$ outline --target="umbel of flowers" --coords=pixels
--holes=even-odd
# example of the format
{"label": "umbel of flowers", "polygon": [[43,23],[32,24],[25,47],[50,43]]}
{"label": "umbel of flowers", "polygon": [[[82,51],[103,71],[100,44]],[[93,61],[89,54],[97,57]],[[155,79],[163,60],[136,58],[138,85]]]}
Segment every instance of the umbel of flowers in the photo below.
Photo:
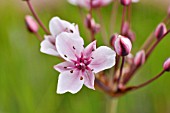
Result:
{"label": "umbel of flowers", "polygon": [[[81,90],[84,85],[90,89],[95,90],[96,88],[101,90],[107,94],[113,97],[117,97],[122,95],[126,93],[146,86],[151,83],[157,79],[165,73],[170,71],[170,57],[165,61],[163,65],[163,69],[154,77],[143,83],[135,86],[127,86],[127,84],[135,74],[138,69],[145,64],[151,54],[160,42],[170,31],[167,27],[170,19],[170,10],[168,9],[167,17],[163,21],[159,23],[155,30],[152,34],[144,43],[140,50],[134,56],[131,52],[132,48],[132,43],[134,43],[136,37],[131,27],[130,10],[132,3],[139,1],[137,0],[73,0],[68,0],[68,2],[79,7],[80,9],[85,8],[87,12],[87,16],[83,19],[86,20],[83,22],[91,35],[91,43],[85,47],[84,42],[85,36],[82,37],[77,24],[73,23],[63,20],[56,16],[51,19],[49,23],[49,30],[45,27],[41,21],[33,8],[30,0],[24,0],[28,5],[34,17],[27,15],[25,18],[25,20],[28,30],[32,33],[39,39],[40,43],[40,51],[43,53],[54,56],[62,60],[62,62],[54,66],[54,69],[60,72],[58,79],[57,92],[59,94],[69,92],[74,94]],[[96,23],[93,15],[93,11],[98,9],[109,4],[115,4],[115,1],[120,3],[117,5],[121,5],[123,8],[122,13],[122,17],[121,28],[119,33],[114,33],[113,29],[115,18],[111,18],[111,24],[110,34],[112,34],[110,40],[104,35],[101,36],[103,41],[106,45],[98,47],[96,46],[97,41],[95,37],[98,32],[104,32],[101,30],[106,30],[101,27],[102,22]],[[43,37],[38,33],[39,27],[43,29],[45,33]],[[107,75],[112,76],[107,79]],[[113,6],[117,7],[116,5]]]}

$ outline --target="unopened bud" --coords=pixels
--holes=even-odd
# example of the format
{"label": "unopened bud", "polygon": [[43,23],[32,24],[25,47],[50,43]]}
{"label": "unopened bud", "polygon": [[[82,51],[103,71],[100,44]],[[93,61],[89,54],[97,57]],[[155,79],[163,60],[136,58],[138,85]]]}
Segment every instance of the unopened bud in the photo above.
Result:
{"label": "unopened bud", "polygon": [[125,35],[128,33],[129,29],[129,23],[128,22],[124,22],[123,24],[122,33],[123,36],[127,36]]}
{"label": "unopened bud", "polygon": [[136,37],[135,33],[131,30],[129,30],[127,34],[127,36],[133,43],[135,41]]}
{"label": "unopened bud", "polygon": [[155,31],[155,35],[157,39],[160,39],[167,31],[166,25],[164,23],[160,23],[157,27]]}
{"label": "unopened bud", "polygon": [[169,18],[170,16],[170,5],[167,11]]}
{"label": "unopened bud", "polygon": [[88,29],[91,29],[91,21],[92,19],[90,14],[87,14],[85,21],[85,24]]}
{"label": "unopened bud", "polygon": [[145,57],[146,59],[145,52],[146,51],[142,50],[138,52],[137,53],[134,59],[134,63],[136,66],[140,66],[144,64],[145,62]]}
{"label": "unopened bud", "polygon": [[94,33],[96,33],[100,31],[100,24],[95,23],[95,20],[93,18],[91,21],[91,28]]}
{"label": "unopened bud", "polygon": [[29,31],[33,33],[36,33],[37,32],[39,28],[38,25],[32,16],[27,15],[25,18],[26,25]]}
{"label": "unopened bud", "polygon": [[125,56],[129,54],[130,53],[132,48],[132,44],[130,40],[126,37],[119,35],[118,38],[116,38],[114,46],[114,48],[117,54],[121,56]]}
{"label": "unopened bud", "polygon": [[115,40],[118,38],[118,34],[113,34],[111,37],[110,42],[110,44],[113,48],[115,44]]}
{"label": "unopened bud", "polygon": [[169,58],[164,62],[163,66],[164,70],[170,72],[170,58]]}
{"label": "unopened bud", "polygon": [[131,53],[126,56],[126,61],[130,64],[132,64],[134,60],[133,61],[134,58],[133,53],[132,55]]}
{"label": "unopened bud", "polygon": [[100,25],[96,23],[94,19],[92,18],[90,14],[89,13],[86,17],[85,22],[86,27],[91,30],[95,33],[99,32],[100,28]]}
{"label": "unopened bud", "polygon": [[131,0],[121,0],[121,4],[125,6],[128,6],[131,2]]}

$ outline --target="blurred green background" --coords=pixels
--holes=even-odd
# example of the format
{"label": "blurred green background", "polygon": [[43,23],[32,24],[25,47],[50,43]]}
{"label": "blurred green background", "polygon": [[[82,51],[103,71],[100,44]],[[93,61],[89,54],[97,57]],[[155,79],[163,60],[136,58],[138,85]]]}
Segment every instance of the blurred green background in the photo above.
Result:
{"label": "blurred green background", "polygon": [[[107,97],[103,92],[90,90],[85,87],[78,93],[74,95],[68,93],[61,95],[56,94],[57,79],[59,74],[52,66],[60,62],[54,57],[40,53],[40,43],[33,35],[29,33],[25,27],[24,20],[24,16],[30,13],[26,4],[26,3],[20,0],[1,0],[0,9],[0,86],[0,113],[108,113],[110,108],[112,109],[116,109],[116,104],[109,104],[110,97]],[[170,74],[166,73],[164,76],[150,85],[134,92],[129,93],[118,99],[112,99],[117,102],[117,113],[170,113],[170,92],[169,88],[170,84]],[[137,38],[133,48],[133,53],[139,50],[140,47],[148,35],[167,14],[168,1],[164,0],[155,2],[155,0],[142,0],[137,4],[133,4],[132,23],[132,27],[136,34]],[[66,0],[35,0],[33,4],[40,17],[47,27],[50,19],[54,16],[58,16],[66,20],[79,24],[81,34],[84,38],[86,43],[90,43],[86,38],[86,33],[77,7],[68,4]],[[141,68],[133,79],[129,84],[139,84],[152,77],[162,70],[162,64],[166,58],[170,57],[170,35],[168,35],[159,45],[151,56],[146,64]],[[102,8],[102,12],[105,22],[107,28],[109,25],[109,20],[112,7],[110,4],[107,8]],[[116,24],[116,30],[120,30],[121,12],[122,7],[119,7],[118,20]],[[102,45],[100,33],[97,37],[100,46]],[[43,35],[42,31],[39,32]]]}

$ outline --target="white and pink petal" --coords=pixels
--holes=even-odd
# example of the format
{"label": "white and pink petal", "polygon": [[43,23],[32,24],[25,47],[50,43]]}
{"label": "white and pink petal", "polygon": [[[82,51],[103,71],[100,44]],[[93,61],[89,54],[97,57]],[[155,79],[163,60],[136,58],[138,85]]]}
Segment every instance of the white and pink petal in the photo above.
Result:
{"label": "white and pink petal", "polygon": [[45,39],[41,42],[40,47],[41,45],[40,50],[41,52],[47,54],[55,56],[60,56],[55,45],[55,38],[51,36],[45,36]]}
{"label": "white and pink petal", "polygon": [[93,52],[91,59],[92,57],[92,60],[90,64],[89,65],[90,68],[96,73],[97,73],[106,69],[108,69],[115,65],[115,59],[116,55],[115,50],[114,52],[111,48],[104,46],[102,46],[98,48]]}
{"label": "white and pink petal", "polygon": [[81,77],[80,73],[81,75],[80,71],[76,71],[76,70],[74,71],[67,71],[60,73],[58,80],[57,92],[58,94],[62,94],[68,92],[72,93],[73,94],[77,93],[82,88],[84,81],[84,79],[79,78]]}
{"label": "white and pink petal", "polygon": [[91,42],[86,48],[85,48],[83,53],[86,58],[90,57],[92,55],[92,51],[93,53],[96,49],[96,41]]}
{"label": "white and pink petal", "polygon": [[66,60],[68,61],[77,60],[77,56],[80,56],[84,48],[84,46],[83,48],[84,43],[83,39],[77,34],[72,34],[63,32],[62,34],[61,32],[61,34],[57,36],[56,41],[56,47],[61,57],[62,57]]}
{"label": "white and pink petal", "polygon": [[67,61],[63,62],[54,66],[54,69],[61,73],[62,72],[70,70],[73,70],[74,68],[75,67],[73,62],[70,62]]}
{"label": "white and pink petal", "polygon": [[95,77],[94,73],[90,70],[86,70],[83,75],[85,76],[83,76],[84,78],[84,85],[89,88],[95,90],[94,85]]}
{"label": "white and pink petal", "polygon": [[50,20],[49,25],[49,27],[51,34],[55,37],[61,33],[64,32],[71,33],[75,33],[79,34],[79,31],[77,25],[69,23],[68,21],[63,20],[58,17],[54,17]]}

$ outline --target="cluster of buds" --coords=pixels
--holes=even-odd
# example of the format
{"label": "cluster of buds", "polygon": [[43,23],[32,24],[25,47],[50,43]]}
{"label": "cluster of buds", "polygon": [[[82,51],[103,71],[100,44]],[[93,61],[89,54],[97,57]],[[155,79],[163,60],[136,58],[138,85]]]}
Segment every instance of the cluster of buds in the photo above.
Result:
{"label": "cluster of buds", "polygon": [[[117,5],[123,5],[122,20],[120,33],[111,32],[112,34],[110,41],[110,47],[104,46],[96,47],[97,42],[95,37],[96,33],[101,31],[100,26],[101,23],[97,24],[94,19],[92,14],[94,8],[98,8],[107,5],[113,1],[111,0],[68,0],[68,2],[81,8],[85,7],[88,11],[86,18],[84,23],[91,35],[91,43],[86,47],[84,47],[84,41],[78,28],[78,25],[61,19],[58,17],[54,17],[50,20],[49,25],[49,31],[43,24],[34,10],[29,0],[25,0],[27,3],[35,19],[35,20],[30,16],[26,16],[25,19],[28,30],[36,36],[40,40],[41,44],[40,51],[46,54],[55,56],[65,62],[63,62],[54,66],[54,69],[60,72],[57,89],[57,93],[62,94],[68,92],[75,94],[82,88],[83,84],[87,87],[91,89],[99,88],[107,94],[113,97],[117,97],[122,95],[126,93],[143,87],[151,83],[157,79],[165,73],[170,71],[170,57],[164,62],[162,71],[157,75],[149,80],[141,84],[134,86],[127,86],[127,84],[135,74],[138,69],[147,61],[150,55],[157,46],[162,39],[170,32],[167,28],[168,23],[170,16],[170,8],[168,11],[167,18],[158,25],[155,30],[152,34],[146,41],[141,48],[134,57],[132,51],[132,41],[133,43],[136,37],[130,26],[131,22],[130,17],[126,17],[130,10],[126,9],[134,2],[138,2],[138,0],[120,0],[120,4]],[[46,34],[44,35],[44,39],[40,36],[38,32],[39,26],[43,29]],[[109,41],[107,37],[103,38],[103,42],[105,41]],[[106,74],[109,74],[113,78],[107,78]],[[109,73],[106,73],[105,69],[109,69]],[[156,40],[154,43],[154,39]]]}

